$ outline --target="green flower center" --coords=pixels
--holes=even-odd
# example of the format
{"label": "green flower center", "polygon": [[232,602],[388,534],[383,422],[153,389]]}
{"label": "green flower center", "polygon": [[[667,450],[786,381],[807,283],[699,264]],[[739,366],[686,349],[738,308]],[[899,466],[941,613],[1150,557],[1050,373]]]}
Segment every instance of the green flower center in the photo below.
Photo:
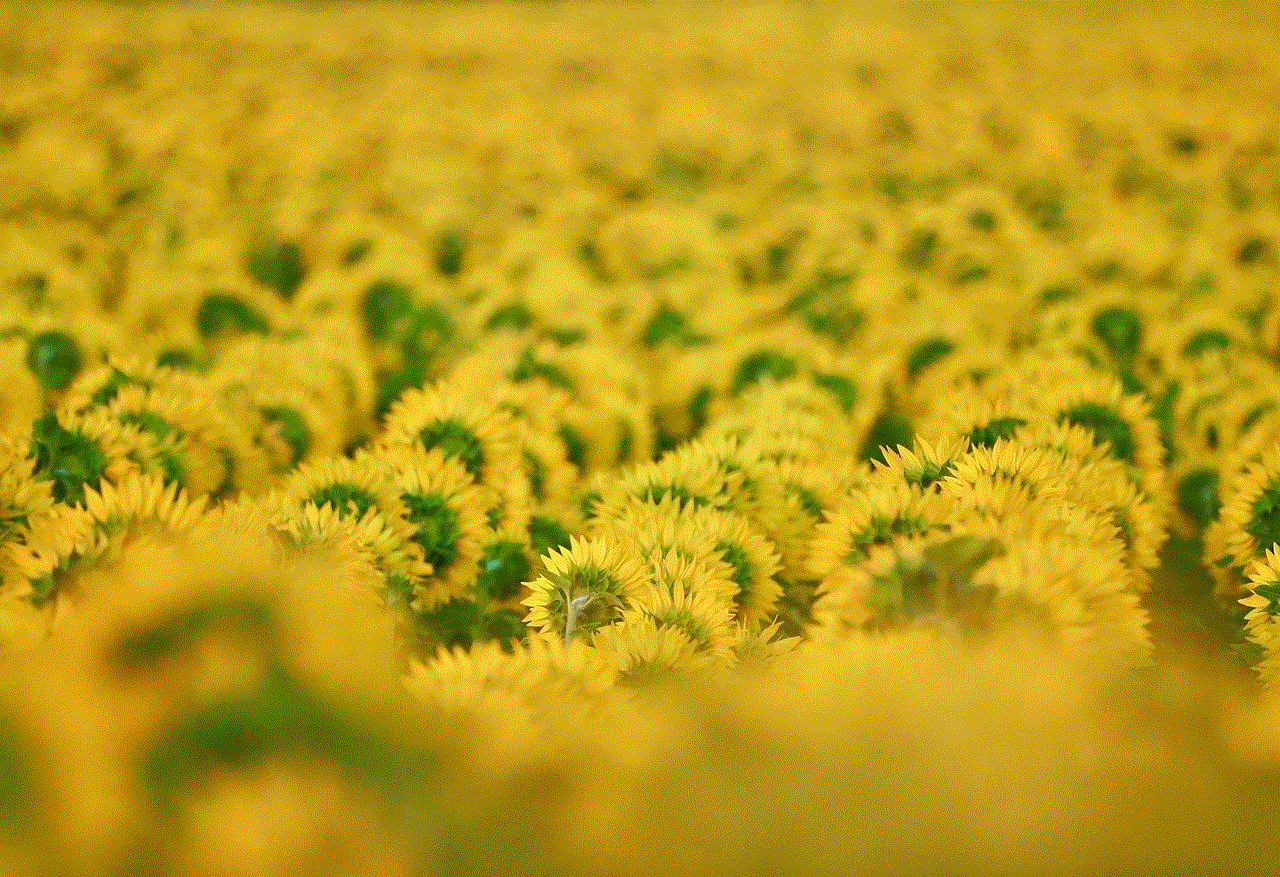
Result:
{"label": "green flower center", "polygon": [[528,478],[532,494],[535,500],[540,503],[544,502],[546,498],[545,489],[545,470],[543,465],[536,455],[526,449],[523,453],[527,466]]}
{"label": "green flower center", "polygon": [[991,448],[999,440],[1012,438],[1016,431],[1028,423],[1025,419],[1014,417],[995,418],[984,425],[975,427],[966,435],[968,439],[975,447]]}
{"label": "green flower center", "polygon": [[[573,632],[588,636],[597,629],[618,620],[625,606],[618,584],[604,569],[588,566],[572,566],[561,575],[549,576],[556,588],[548,607],[548,612],[558,628],[564,631],[573,613]],[[571,607],[571,602],[576,606],[576,610]]]}
{"label": "green flower center", "polygon": [[175,369],[190,370],[196,368],[196,360],[194,355],[191,351],[180,348],[171,348],[160,353],[157,357],[157,365]]}
{"label": "green flower center", "polygon": [[1218,518],[1220,510],[1220,500],[1218,491],[1219,475],[1215,469],[1201,468],[1191,472],[1179,482],[1176,492],[1179,509],[1201,529]]}
{"label": "green flower center", "polygon": [[29,341],[26,361],[28,366],[43,388],[47,390],[60,390],[69,385],[80,368],[81,360],[80,353],[73,339],[65,333],[58,331],[47,331],[34,336]]}
{"label": "green flower center", "polygon": [[404,494],[401,498],[407,508],[407,520],[417,528],[412,540],[422,547],[426,561],[432,565],[436,576],[442,576],[457,559],[458,555],[457,543],[461,535],[458,512],[448,504],[445,497],[438,494]]}
{"label": "green flower center", "polygon": [[419,438],[426,450],[441,449],[446,458],[457,458],[478,481],[481,476],[481,471],[485,463],[485,457],[480,441],[466,426],[456,419],[447,419],[427,425],[419,433]]}
{"label": "green flower center", "polygon": [[195,319],[197,330],[201,336],[206,339],[228,333],[246,333],[269,334],[271,327],[265,317],[236,295],[223,291],[212,291],[205,296],[197,311]]}
{"label": "green flower center", "polygon": [[363,518],[368,511],[377,506],[377,499],[373,494],[353,484],[344,482],[336,482],[316,489],[307,499],[317,506],[331,505],[341,516],[351,515],[358,519]]}
{"label": "green flower center", "polygon": [[278,427],[281,437],[291,449],[290,465],[295,465],[306,455],[311,443],[311,435],[305,420],[299,412],[288,406],[269,406],[262,409],[262,415],[265,421]]}
{"label": "green flower center", "polygon": [[1246,532],[1252,537],[1256,552],[1260,556],[1280,542],[1280,481],[1272,481],[1267,484],[1261,493],[1254,501],[1251,508],[1251,516],[1245,526]]}
{"label": "green flower center", "polygon": [[523,583],[530,579],[531,567],[523,547],[519,542],[507,541],[497,541],[486,546],[478,563],[477,592],[493,600],[504,601],[510,599],[518,594]]}
{"label": "green flower center", "polygon": [[919,486],[923,489],[928,489],[951,473],[954,467],[952,461],[924,461],[920,467],[909,470],[904,473],[906,483]]}
{"label": "green flower center", "polygon": [[1067,422],[1073,425],[1084,426],[1093,432],[1095,445],[1109,444],[1113,455],[1120,461],[1135,463],[1136,442],[1131,428],[1114,409],[1108,406],[1091,402],[1085,402],[1074,406],[1058,416],[1058,423]]}

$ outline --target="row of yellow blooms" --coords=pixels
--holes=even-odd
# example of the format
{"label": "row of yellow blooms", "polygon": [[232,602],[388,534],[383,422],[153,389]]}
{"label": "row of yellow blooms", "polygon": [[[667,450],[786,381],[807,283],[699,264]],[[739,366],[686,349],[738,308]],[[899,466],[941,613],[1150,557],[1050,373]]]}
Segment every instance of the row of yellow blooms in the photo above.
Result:
{"label": "row of yellow blooms", "polygon": [[[742,41],[699,17],[631,9],[565,26],[554,11],[390,10],[379,25],[357,8],[324,12],[47,8],[0,41],[12,59],[0,82],[0,646],[8,668],[0,711],[0,814],[8,831],[3,866],[19,873],[735,873],[1078,872],[1199,861],[1212,874],[1265,855],[1272,833],[1214,821],[1242,802],[1275,804],[1280,725],[1267,711],[1229,724],[1224,767],[1172,724],[1139,740],[1142,710],[1097,692],[1154,663],[1148,606],[1168,538],[1200,545],[1219,603],[1266,683],[1280,681],[1280,134],[1256,118],[1275,109],[1274,64],[1202,60],[1231,25],[1145,47],[1117,73],[1117,48],[1073,61],[1070,34],[1036,30],[1040,67],[1025,83],[1002,78],[1019,51],[994,29],[957,49],[912,49],[930,77],[915,82],[893,65],[913,29],[840,14],[808,31],[796,10],[737,10]],[[849,37],[818,76],[803,48],[772,66],[752,52],[760,32]],[[634,31],[705,37],[646,47],[632,82],[609,64]],[[815,830],[794,798],[849,826],[843,845]],[[1081,93],[1036,96],[1070,74]],[[798,85],[810,73],[827,86],[824,103]],[[909,828],[927,812],[938,844]]]}

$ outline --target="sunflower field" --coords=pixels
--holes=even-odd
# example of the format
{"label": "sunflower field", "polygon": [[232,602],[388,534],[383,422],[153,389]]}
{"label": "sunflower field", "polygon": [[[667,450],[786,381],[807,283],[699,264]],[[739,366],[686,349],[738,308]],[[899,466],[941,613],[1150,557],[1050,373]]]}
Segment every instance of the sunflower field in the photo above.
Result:
{"label": "sunflower field", "polygon": [[1280,3],[427,4],[5,3],[0,31],[0,875],[584,875],[1258,875],[1280,869]]}

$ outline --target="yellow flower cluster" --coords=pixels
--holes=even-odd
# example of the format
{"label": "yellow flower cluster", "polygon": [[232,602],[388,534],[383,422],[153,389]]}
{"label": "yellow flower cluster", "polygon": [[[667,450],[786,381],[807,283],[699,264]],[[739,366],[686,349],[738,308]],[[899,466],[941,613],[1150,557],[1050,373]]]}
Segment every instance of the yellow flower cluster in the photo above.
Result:
{"label": "yellow flower cluster", "polygon": [[1181,870],[1257,873],[1280,837],[1237,816],[1280,808],[1280,698],[1237,702],[1231,672],[1192,683],[1160,615],[1196,602],[1194,624],[1225,626],[1214,653],[1249,657],[1265,683],[1280,687],[1280,34],[1245,11],[1187,10],[1195,35],[1141,10],[1078,26],[943,4],[928,13],[823,5],[667,8],[67,6],[0,7],[19,26],[0,35],[0,829],[0,872],[55,874],[396,874],[1091,873]]}

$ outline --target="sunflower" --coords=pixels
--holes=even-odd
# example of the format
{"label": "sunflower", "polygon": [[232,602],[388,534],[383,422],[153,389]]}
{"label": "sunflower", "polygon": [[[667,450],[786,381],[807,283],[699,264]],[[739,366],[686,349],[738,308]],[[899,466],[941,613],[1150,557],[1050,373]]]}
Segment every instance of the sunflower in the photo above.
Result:
{"label": "sunflower", "polygon": [[[33,525],[51,510],[53,505],[52,482],[34,478],[35,461],[31,459],[26,444],[0,438],[0,551],[9,544],[22,542]],[[5,579],[3,554],[0,554],[0,582]]]}
{"label": "sunflower", "polygon": [[13,546],[9,557],[26,582],[23,592],[37,607],[57,597],[60,604],[69,594],[77,599],[84,597],[83,579],[96,567],[112,564],[126,547],[141,540],[172,541],[204,532],[212,521],[201,498],[192,499],[176,485],[153,475],[130,473],[115,483],[103,480],[97,489],[85,488],[82,506],[56,505],[22,544]]}
{"label": "sunflower", "polygon": [[545,637],[561,638],[567,642],[577,635],[589,638],[600,628],[617,620],[643,590],[647,582],[644,567],[618,544],[610,540],[572,538],[570,547],[554,550],[542,558],[542,575],[528,584],[532,594],[523,602],[529,610],[525,620],[526,624]]}
{"label": "sunflower", "polygon": [[121,423],[104,410],[94,408],[79,415],[49,410],[32,424],[28,452],[34,463],[34,478],[51,481],[52,498],[58,502],[75,503],[83,500],[85,488],[95,486],[103,479],[117,481],[129,473],[139,471],[142,467],[139,461],[148,462],[147,451],[150,445],[145,435],[134,425]]}
{"label": "sunflower", "polygon": [[539,701],[549,701],[555,697],[592,697],[601,695],[612,686],[614,674],[598,652],[580,640],[565,643],[557,639],[535,638],[506,650],[495,644],[478,644],[470,649],[440,649],[431,659],[414,661],[404,679],[405,687],[419,700],[453,713],[488,709],[497,698],[512,696],[539,712]]}
{"label": "sunflower", "polygon": [[1222,483],[1220,516],[1205,529],[1205,555],[1207,564],[1218,579],[1220,591],[1224,596],[1237,596],[1245,580],[1246,571],[1280,542],[1280,446],[1273,445],[1258,459]]}
{"label": "sunflower", "polygon": [[302,394],[319,410],[327,412],[326,434],[331,434],[334,447],[344,448],[363,437],[370,431],[374,402],[373,376],[359,340],[351,338],[350,329],[327,323],[306,334],[284,338],[241,337],[220,352],[208,376],[224,398],[238,399],[245,405],[262,395],[283,390]]}
{"label": "sunflower", "polygon": [[427,450],[439,448],[446,457],[458,459],[477,482],[494,490],[501,499],[509,501],[518,499],[526,503],[529,489],[524,473],[525,461],[521,445],[519,428],[510,410],[503,406],[500,394],[475,392],[451,383],[441,383],[428,388],[408,390],[388,412],[379,443],[386,445],[420,445]]}
{"label": "sunflower", "polygon": [[1257,666],[1258,672],[1268,687],[1273,687],[1280,678],[1280,638],[1276,624],[1280,618],[1280,551],[1273,549],[1267,550],[1264,556],[1255,560],[1248,570],[1247,594],[1239,602],[1249,609],[1245,619],[1247,637],[1262,650],[1262,656]]}
{"label": "sunflower", "polygon": [[975,523],[975,533],[996,539],[1005,549],[974,574],[974,582],[994,588],[1002,608],[1001,625],[1028,624],[1046,631],[1052,639],[1074,654],[1102,661],[1104,666],[1140,666],[1150,662],[1151,643],[1147,628],[1147,615],[1125,563],[1124,547],[1112,530],[1061,506],[1047,513],[1030,507],[984,529]]}
{"label": "sunflower", "polygon": [[639,465],[604,483],[599,501],[594,504],[594,515],[605,517],[611,516],[627,505],[636,502],[660,502],[665,496],[696,506],[741,509],[751,503],[751,482],[743,463],[760,458],[758,450],[731,437],[706,441],[695,440],[666,453],[657,461]]}
{"label": "sunflower", "polygon": [[877,478],[896,481],[925,490],[937,490],[939,483],[954,470],[959,460],[963,458],[968,442],[962,438],[949,440],[935,445],[918,436],[910,448],[902,446],[885,450],[882,460],[875,461],[872,465]]}
{"label": "sunflower", "polygon": [[423,559],[421,547],[409,538],[410,531],[402,519],[389,520],[372,506],[358,517],[330,502],[317,505],[313,502],[295,503],[280,495],[270,495],[254,503],[246,503],[249,515],[264,515],[271,528],[288,544],[302,548],[324,547],[341,553],[353,553],[366,556],[380,575],[378,600],[383,606],[398,611],[409,611],[415,599],[415,583],[430,575],[432,569]]}
{"label": "sunflower", "polygon": [[973,447],[966,453],[954,459],[948,472],[941,480],[940,491],[949,497],[989,482],[1007,484],[1031,497],[1043,496],[1057,500],[1065,496],[1071,487],[1068,477],[1072,472],[1063,456],[1054,450],[1014,439],[999,439],[989,446]]}
{"label": "sunflower", "polygon": [[372,510],[390,521],[404,518],[404,508],[386,469],[380,465],[380,458],[374,453],[362,453],[352,457],[334,457],[303,464],[293,471],[283,487],[283,496],[296,505],[332,506],[338,514],[360,519]]}
{"label": "sunflower", "polygon": [[459,459],[446,457],[440,448],[427,452],[415,447],[390,447],[376,457],[375,465],[385,468],[398,495],[405,519],[414,530],[410,540],[420,546],[425,562],[431,566],[430,576],[415,584],[415,604],[422,608],[429,608],[464,592],[476,579],[478,561],[491,532],[487,520],[488,492],[478,485]]}
{"label": "sunflower", "polygon": [[680,626],[662,624],[647,612],[633,610],[622,613],[618,621],[600,629],[591,645],[617,673],[618,684],[629,687],[643,687],[678,674],[703,671],[715,665],[717,660],[712,653],[700,648],[697,642]]}
{"label": "sunflower", "polygon": [[255,424],[254,443],[262,449],[273,472],[283,474],[305,461],[334,455],[341,452],[340,437],[334,430],[331,422],[310,398],[296,389],[275,388],[260,390],[251,400],[253,415],[250,422]]}
{"label": "sunflower", "polygon": [[844,567],[857,564],[866,559],[872,546],[890,544],[898,539],[922,536],[944,525],[940,514],[943,508],[932,491],[926,493],[920,487],[886,477],[872,477],[864,489],[852,491],[832,509],[828,520],[815,527],[807,570],[817,579],[821,579]]}
{"label": "sunflower", "polygon": [[858,394],[851,381],[838,385],[839,393],[833,390],[839,375],[825,375],[826,385],[819,384],[816,379],[790,379],[775,383],[759,384],[745,391],[739,399],[720,403],[712,409],[710,422],[702,434],[702,438],[733,437],[740,441],[752,440],[764,457],[810,461],[843,456],[856,452],[859,438],[865,431],[866,406],[855,405]]}
{"label": "sunflower", "polygon": [[[680,557],[673,550],[658,557],[653,564],[648,587],[642,589],[632,601],[633,611],[647,614],[659,628],[672,627],[681,630],[701,650],[711,653],[720,661],[728,660],[733,642],[733,610],[716,592],[712,576],[705,567]],[[628,623],[625,612],[621,623]]]}
{"label": "sunflower", "polygon": [[975,385],[968,385],[949,394],[938,397],[937,402],[917,422],[917,433],[944,447],[957,442],[967,442],[977,446],[989,446],[1001,438],[1010,438],[1036,417],[1033,407],[1026,403]]}
{"label": "sunflower", "polygon": [[778,621],[761,628],[744,625],[737,626],[734,637],[733,648],[733,662],[735,666],[768,670],[777,659],[794,651],[801,641],[799,637],[785,637],[779,636],[783,622]]}
{"label": "sunflower", "polygon": [[230,491],[250,483],[259,466],[253,461],[249,434],[242,424],[231,417],[220,405],[207,381],[192,375],[172,375],[149,386],[134,384],[121,385],[103,408],[120,423],[135,427],[150,440],[148,456],[165,477],[200,495]]}
{"label": "sunflower", "polygon": [[[996,389],[1030,406],[1037,416],[1034,420],[1049,420],[1055,423],[1082,426],[1092,431],[1095,444],[1106,447],[1110,455],[1133,468],[1140,475],[1142,488],[1151,496],[1160,496],[1164,487],[1164,451],[1158,424],[1152,415],[1151,403],[1143,396],[1126,391],[1119,380],[1061,356],[1017,359],[998,379]],[[1050,393],[1039,392],[1043,388],[1052,388]]]}
{"label": "sunflower", "polygon": [[71,412],[81,412],[94,405],[105,405],[114,399],[122,387],[135,385],[149,390],[163,372],[155,365],[136,357],[113,354],[104,362],[89,365],[80,372],[59,401],[60,407]]}
{"label": "sunflower", "polygon": [[818,461],[799,462],[789,459],[777,461],[766,458],[747,465],[748,476],[769,488],[763,492],[769,502],[754,505],[750,520],[759,527],[774,545],[781,560],[780,578],[787,582],[797,582],[807,577],[806,562],[813,530],[847,494],[866,486],[872,470],[865,461],[851,455],[833,457]]}

